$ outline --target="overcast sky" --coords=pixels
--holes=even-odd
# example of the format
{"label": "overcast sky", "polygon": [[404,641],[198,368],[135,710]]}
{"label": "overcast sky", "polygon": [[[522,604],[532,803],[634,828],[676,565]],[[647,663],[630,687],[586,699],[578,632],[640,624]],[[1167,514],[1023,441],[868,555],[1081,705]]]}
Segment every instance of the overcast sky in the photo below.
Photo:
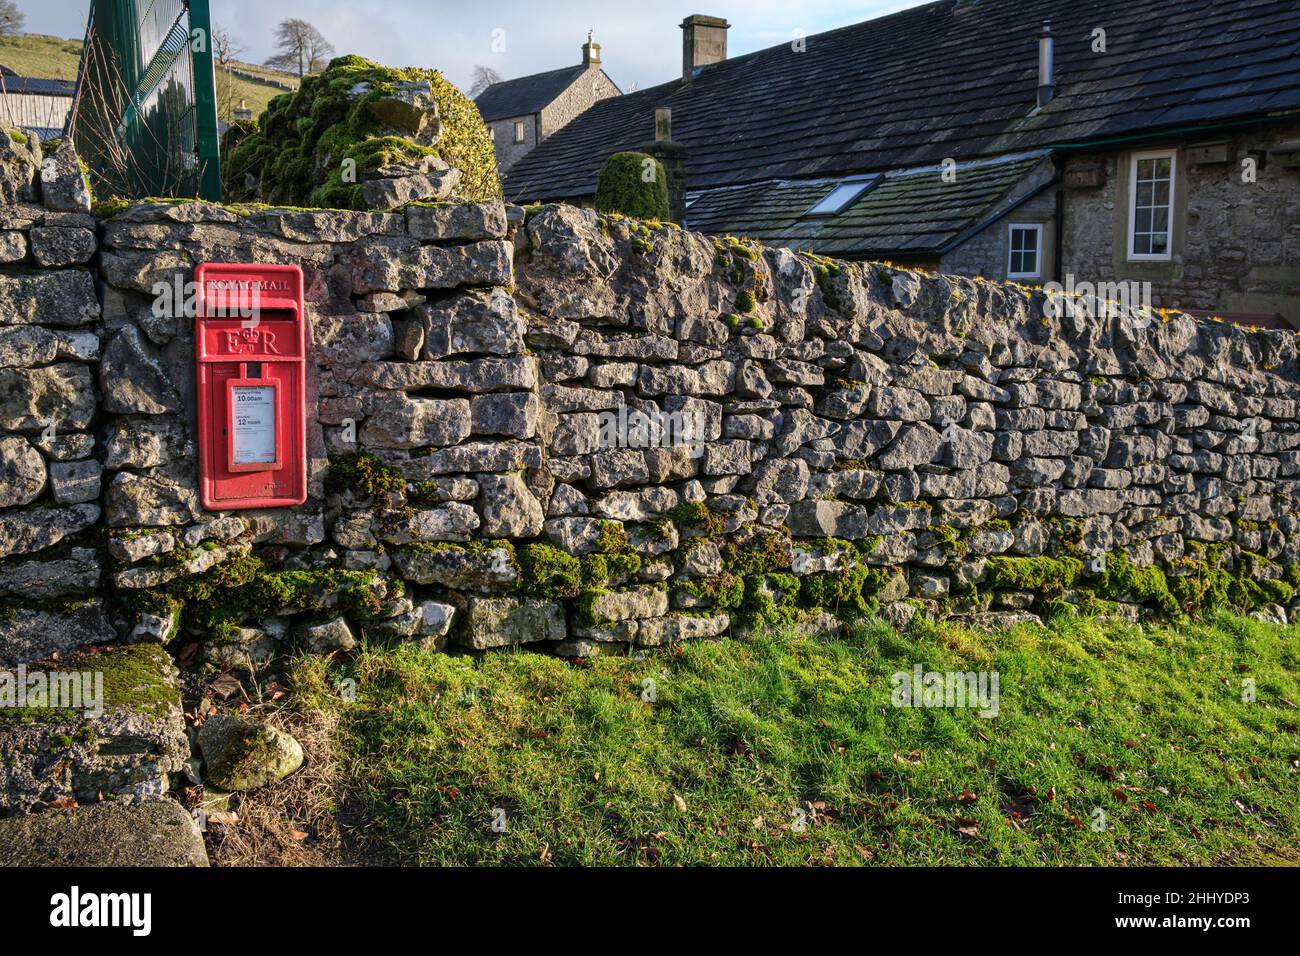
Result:
{"label": "overcast sky", "polygon": [[[247,49],[241,58],[260,63],[272,53],[274,25],[284,17],[298,17],[314,23],[341,53],[356,53],[388,65],[435,67],[460,86],[468,87],[475,64],[489,65],[508,78],[579,63],[587,31],[594,28],[606,71],[622,89],[652,86],[679,76],[681,60],[680,22],[686,14],[699,13],[722,16],[730,22],[729,55],[735,55],[790,41],[797,30],[809,35],[919,4],[919,0],[694,0],[445,0],[211,0],[214,22],[232,32]],[[26,17],[26,31],[68,37],[83,37],[89,0],[17,0]],[[503,31],[505,52],[493,52],[493,31]]]}

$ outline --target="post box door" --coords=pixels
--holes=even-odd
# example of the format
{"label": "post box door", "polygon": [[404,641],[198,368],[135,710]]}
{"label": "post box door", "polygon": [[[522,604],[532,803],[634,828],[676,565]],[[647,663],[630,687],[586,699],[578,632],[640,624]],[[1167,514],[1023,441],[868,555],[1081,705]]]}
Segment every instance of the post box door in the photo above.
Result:
{"label": "post box door", "polygon": [[[200,492],[203,505],[209,511],[299,505],[306,499],[305,410],[305,334],[301,295],[301,272],[297,266],[266,266],[204,263],[196,271],[200,294],[196,331],[198,414],[200,442]],[[240,295],[222,295],[235,289]]]}

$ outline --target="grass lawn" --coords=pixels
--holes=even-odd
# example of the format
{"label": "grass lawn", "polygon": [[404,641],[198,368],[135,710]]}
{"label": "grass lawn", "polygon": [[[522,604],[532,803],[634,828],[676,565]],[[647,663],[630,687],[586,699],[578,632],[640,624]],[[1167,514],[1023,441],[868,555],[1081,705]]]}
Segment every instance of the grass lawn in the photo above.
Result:
{"label": "grass lawn", "polygon": [[[1224,615],[1209,623],[1154,629],[1077,618],[989,635],[920,623],[902,635],[874,621],[835,641],[786,632],[575,663],[523,651],[473,657],[429,654],[406,648],[365,648],[343,666],[307,656],[293,665],[296,706],[336,711],[337,799],[386,858],[414,864],[934,864],[989,865],[1285,864],[1300,860],[1300,631]],[[969,709],[907,709],[891,705],[891,675],[920,663],[928,671],[997,671],[1000,713],[990,720]],[[356,700],[342,703],[335,682],[355,679]],[[1246,678],[1255,681],[1256,700],[1242,700]]]}

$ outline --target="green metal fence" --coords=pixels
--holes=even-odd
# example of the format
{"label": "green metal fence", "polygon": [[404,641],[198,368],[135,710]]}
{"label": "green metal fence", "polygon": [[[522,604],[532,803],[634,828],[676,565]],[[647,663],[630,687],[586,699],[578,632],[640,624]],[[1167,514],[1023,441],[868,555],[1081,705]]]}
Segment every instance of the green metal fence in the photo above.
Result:
{"label": "green metal fence", "polygon": [[208,0],[92,0],[77,95],[68,125],[76,147],[88,167],[97,197],[198,197],[218,202],[221,197],[215,86]]}

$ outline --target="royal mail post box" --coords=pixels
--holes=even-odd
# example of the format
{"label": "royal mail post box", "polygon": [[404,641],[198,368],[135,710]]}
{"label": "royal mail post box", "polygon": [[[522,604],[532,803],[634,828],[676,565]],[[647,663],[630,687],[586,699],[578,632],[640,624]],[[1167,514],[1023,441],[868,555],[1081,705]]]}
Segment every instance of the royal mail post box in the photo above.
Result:
{"label": "royal mail post box", "polygon": [[195,280],[198,288],[195,336],[201,502],[209,511],[301,505],[306,500],[305,333],[302,272],[298,265],[204,263],[196,267]]}

